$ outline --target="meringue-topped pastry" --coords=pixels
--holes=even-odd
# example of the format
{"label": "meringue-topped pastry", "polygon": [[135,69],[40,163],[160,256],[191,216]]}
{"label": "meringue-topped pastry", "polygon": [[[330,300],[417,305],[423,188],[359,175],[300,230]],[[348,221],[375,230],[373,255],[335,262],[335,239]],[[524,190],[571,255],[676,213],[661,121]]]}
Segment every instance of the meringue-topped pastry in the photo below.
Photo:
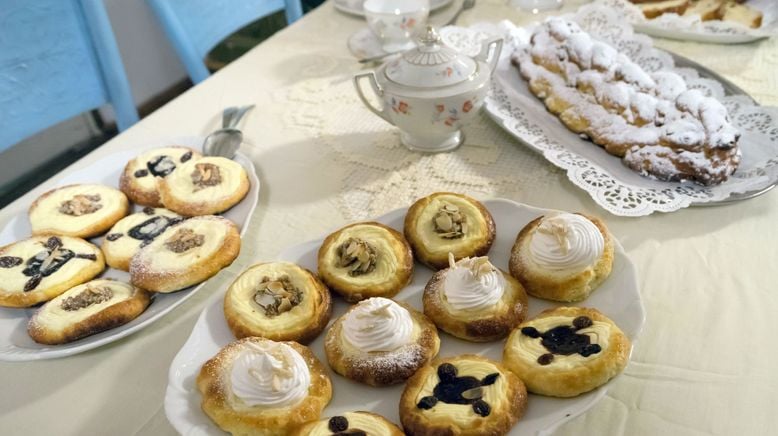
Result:
{"label": "meringue-topped pastry", "polygon": [[375,386],[387,385],[401,382],[408,378],[417,369],[438,353],[440,343],[435,326],[421,313],[405,305],[386,298],[374,297],[363,301],[352,307],[334,323],[328,332],[325,341],[325,349],[330,366],[338,373],[353,380]]}
{"label": "meringue-topped pastry", "polygon": [[94,184],[78,184],[56,188],[45,193],[35,200],[29,209],[29,217],[33,235],[50,234],[62,235],[82,238],[86,239],[103,233],[129,212],[129,204],[125,195],[118,190],[107,186]]}
{"label": "meringue-topped pastry", "polygon": [[339,435],[362,436],[404,436],[405,433],[397,426],[381,416],[370,412],[362,411],[349,412],[307,424],[294,431],[291,436],[328,436]]}
{"label": "meringue-topped pastry", "polygon": [[521,230],[512,249],[509,265],[511,274],[520,281],[530,295],[551,300],[568,302],[584,300],[608,277],[612,269],[614,248],[612,238],[604,223],[599,219],[581,214],[574,214],[562,212],[549,216],[542,216],[532,221]]}

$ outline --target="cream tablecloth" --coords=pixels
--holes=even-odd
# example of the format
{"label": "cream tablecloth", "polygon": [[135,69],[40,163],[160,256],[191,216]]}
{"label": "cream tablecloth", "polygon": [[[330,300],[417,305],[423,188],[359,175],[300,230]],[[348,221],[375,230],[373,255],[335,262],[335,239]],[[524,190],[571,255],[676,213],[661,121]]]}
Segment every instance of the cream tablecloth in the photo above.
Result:
{"label": "cream tablecloth", "polygon": [[[429,156],[408,152],[399,145],[396,132],[357,104],[346,80],[360,69],[345,47],[346,38],[365,24],[358,19],[341,14],[329,2],[74,165],[76,169],[114,152],[131,148],[153,138],[207,133],[216,127],[218,112],[227,105],[257,103],[244,128],[251,144],[244,149],[255,162],[262,182],[260,201],[238,261],[209,282],[201,292],[151,327],[113,344],[69,358],[31,363],[0,363],[0,434],[92,435],[175,434],[164,415],[163,402],[169,364],[189,334],[207,297],[225,287],[237,273],[255,260],[271,260],[283,247],[309,240],[331,228],[407,205],[419,196],[444,188],[483,197],[500,196],[542,207],[606,214],[583,192],[573,186],[561,172],[503,133],[485,117],[467,129],[468,143],[455,153]],[[639,268],[639,283],[649,318],[625,373],[611,384],[608,395],[587,413],[560,427],[558,435],[776,434],[778,423],[774,402],[778,395],[777,355],[774,314],[778,313],[778,226],[778,192],[760,198],[725,207],[691,209],[637,219],[605,216],[608,224]],[[722,46],[660,40],[656,44],[683,54],[727,76],[764,104],[778,105],[778,38],[746,45]],[[479,0],[477,7],[463,16],[461,24],[508,18],[520,24],[533,19],[500,0]],[[24,210],[36,196],[53,185],[58,175],[0,212],[0,224]],[[567,10],[584,3],[568,0]]]}

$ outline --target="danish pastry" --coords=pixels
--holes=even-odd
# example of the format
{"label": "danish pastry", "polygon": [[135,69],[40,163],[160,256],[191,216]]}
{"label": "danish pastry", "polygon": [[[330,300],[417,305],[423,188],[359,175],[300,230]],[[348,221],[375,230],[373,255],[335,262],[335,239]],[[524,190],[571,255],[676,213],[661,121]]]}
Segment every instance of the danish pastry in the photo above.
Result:
{"label": "danish pastry", "polygon": [[169,227],[149,244],[142,248],[132,257],[129,270],[132,284],[147,290],[158,292],[170,292],[182,289],[201,282],[216,274],[222,269],[230,265],[239,254],[241,242],[237,227],[230,221],[224,218],[215,216],[202,216],[191,218]]}
{"label": "danish pastry", "polygon": [[120,188],[132,202],[146,206],[157,207],[163,207],[157,187],[157,178],[164,178],[176,171],[177,167],[190,160],[200,158],[201,154],[187,147],[177,146],[158,148],[145,152],[127,163],[120,179]]}
{"label": "danish pastry", "polygon": [[350,412],[319,421],[306,424],[291,433],[291,436],[332,436],[336,435],[365,436],[404,436],[402,430],[382,416],[370,412],[362,411]]}
{"label": "danish pastry", "polygon": [[112,227],[104,237],[101,248],[105,256],[106,262],[110,267],[121,270],[128,271],[131,258],[142,247],[150,243],[170,226],[182,221],[184,217],[162,208],[145,207],[142,212],[136,213],[123,218]]}
{"label": "danish pastry", "polygon": [[292,341],[306,343],[314,339],[325,327],[331,317],[331,299],[329,291],[311,272],[295,264],[286,262],[258,263],[245,271],[231,284],[224,297],[224,312],[228,325],[237,338],[249,336],[258,336],[277,341]]}
{"label": "danish pastry", "polygon": [[377,222],[366,222],[349,225],[328,236],[324,241],[318,252],[318,273],[323,282],[350,302],[355,302],[372,297],[391,297],[395,295],[411,281],[413,272],[413,258],[410,246],[399,232]]}
{"label": "danish pastry", "polygon": [[425,287],[423,297],[424,313],[441,329],[452,335],[468,341],[479,342],[493,341],[507,336],[526,316],[528,299],[522,285],[514,278],[498,269],[490,263],[487,257],[465,258],[455,262],[453,255],[450,255],[448,268],[435,273]]}
{"label": "danish pastry", "polygon": [[28,307],[51,299],[73,287],[89,280],[101,273],[105,267],[103,254],[97,247],[82,239],[65,236],[34,236],[34,237],[4,246],[0,250],[0,306],[11,307]]}
{"label": "danish pastry", "polygon": [[503,364],[522,379],[530,392],[555,397],[573,397],[601,386],[620,373],[627,365],[631,348],[631,342],[613,322],[595,309],[572,307],[560,307],[544,311],[535,318],[519,325],[510,335],[505,345],[503,357]]}
{"label": "danish pastry", "polygon": [[197,387],[202,396],[202,410],[222,429],[234,435],[284,436],[305,423],[318,420],[323,409],[330,401],[332,394],[331,382],[323,366],[308,348],[295,342],[278,342],[256,337],[249,337],[231,343],[225,347],[214,357],[204,364],[197,378]]}
{"label": "danish pastry", "polygon": [[67,343],[126,324],[141,314],[149,306],[151,299],[150,294],[146,291],[128,284],[108,279],[96,279],[81,285],[74,287],[46,303],[33,315],[28,324],[28,332],[31,338],[41,344],[55,345]]}
{"label": "danish pastry", "polygon": [[440,269],[448,267],[448,253],[453,253],[455,260],[486,255],[495,239],[495,223],[490,213],[480,202],[465,195],[445,192],[439,192],[417,200],[409,209],[404,222],[404,232],[418,260],[431,268]]}
{"label": "danish pastry", "polygon": [[599,219],[581,214],[559,213],[552,216],[542,216],[527,224],[520,232],[513,246],[509,262],[510,273],[519,280],[530,295],[540,298],[557,301],[572,302],[584,300],[609,276],[613,266],[614,250],[613,239],[604,223]]}
{"label": "danish pastry", "polygon": [[329,364],[338,374],[355,381],[374,386],[383,386],[403,382],[438,353],[440,342],[435,326],[421,313],[405,305],[386,298],[375,297],[363,301],[350,308],[348,312],[339,318],[328,331],[325,340],[325,350]]}
{"label": "danish pastry", "polygon": [[456,357],[436,360],[420,369],[408,382],[400,399],[400,419],[407,435],[505,435],[523,415],[527,405],[527,391],[521,380],[499,363],[476,355],[462,355]]}
{"label": "danish pastry", "polygon": [[33,235],[53,234],[76,237],[87,239],[105,232],[119,220],[129,213],[129,204],[125,195],[117,190],[103,185],[83,184],[65,186],[48,191],[34,201],[29,210],[29,216]]}

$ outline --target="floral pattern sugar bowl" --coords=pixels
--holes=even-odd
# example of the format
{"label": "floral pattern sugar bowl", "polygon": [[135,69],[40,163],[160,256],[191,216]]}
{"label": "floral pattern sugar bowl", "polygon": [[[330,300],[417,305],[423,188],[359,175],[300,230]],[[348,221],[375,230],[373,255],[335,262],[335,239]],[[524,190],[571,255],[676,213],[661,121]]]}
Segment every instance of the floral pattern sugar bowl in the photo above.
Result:
{"label": "floral pattern sugar bowl", "polygon": [[[434,28],[428,26],[417,47],[386,63],[374,71],[355,76],[354,85],[363,103],[374,113],[400,129],[402,143],[412,150],[431,152],[449,151],[458,147],[464,140],[461,128],[479,112],[488,90],[489,82],[502,48],[503,40],[496,38],[485,42],[479,55],[473,58],[460,53],[444,44]],[[382,106],[376,107],[368,99],[362,86],[363,80],[368,80],[371,89]]]}

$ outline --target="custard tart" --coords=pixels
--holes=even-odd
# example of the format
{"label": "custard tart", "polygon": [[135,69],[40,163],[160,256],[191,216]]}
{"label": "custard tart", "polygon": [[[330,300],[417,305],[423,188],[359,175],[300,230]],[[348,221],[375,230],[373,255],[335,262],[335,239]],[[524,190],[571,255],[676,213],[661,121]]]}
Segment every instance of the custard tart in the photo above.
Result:
{"label": "custard tart", "polygon": [[48,191],[35,200],[30,207],[28,212],[33,235],[52,234],[76,237],[87,239],[102,234],[112,227],[119,220],[129,213],[129,203],[125,195],[118,190],[106,186],[93,184],[79,184],[65,186]]}
{"label": "custard tart", "polygon": [[292,432],[290,436],[343,436],[347,435],[352,436],[404,436],[405,433],[397,426],[381,416],[370,412],[362,411],[349,412],[318,421],[309,423]]}
{"label": "custard tart", "polygon": [[129,161],[126,165],[120,179],[120,188],[132,202],[146,206],[163,207],[157,187],[157,179],[166,177],[176,171],[178,167],[192,159],[199,159],[201,154],[189,148],[181,146],[171,146],[149,150]]}

